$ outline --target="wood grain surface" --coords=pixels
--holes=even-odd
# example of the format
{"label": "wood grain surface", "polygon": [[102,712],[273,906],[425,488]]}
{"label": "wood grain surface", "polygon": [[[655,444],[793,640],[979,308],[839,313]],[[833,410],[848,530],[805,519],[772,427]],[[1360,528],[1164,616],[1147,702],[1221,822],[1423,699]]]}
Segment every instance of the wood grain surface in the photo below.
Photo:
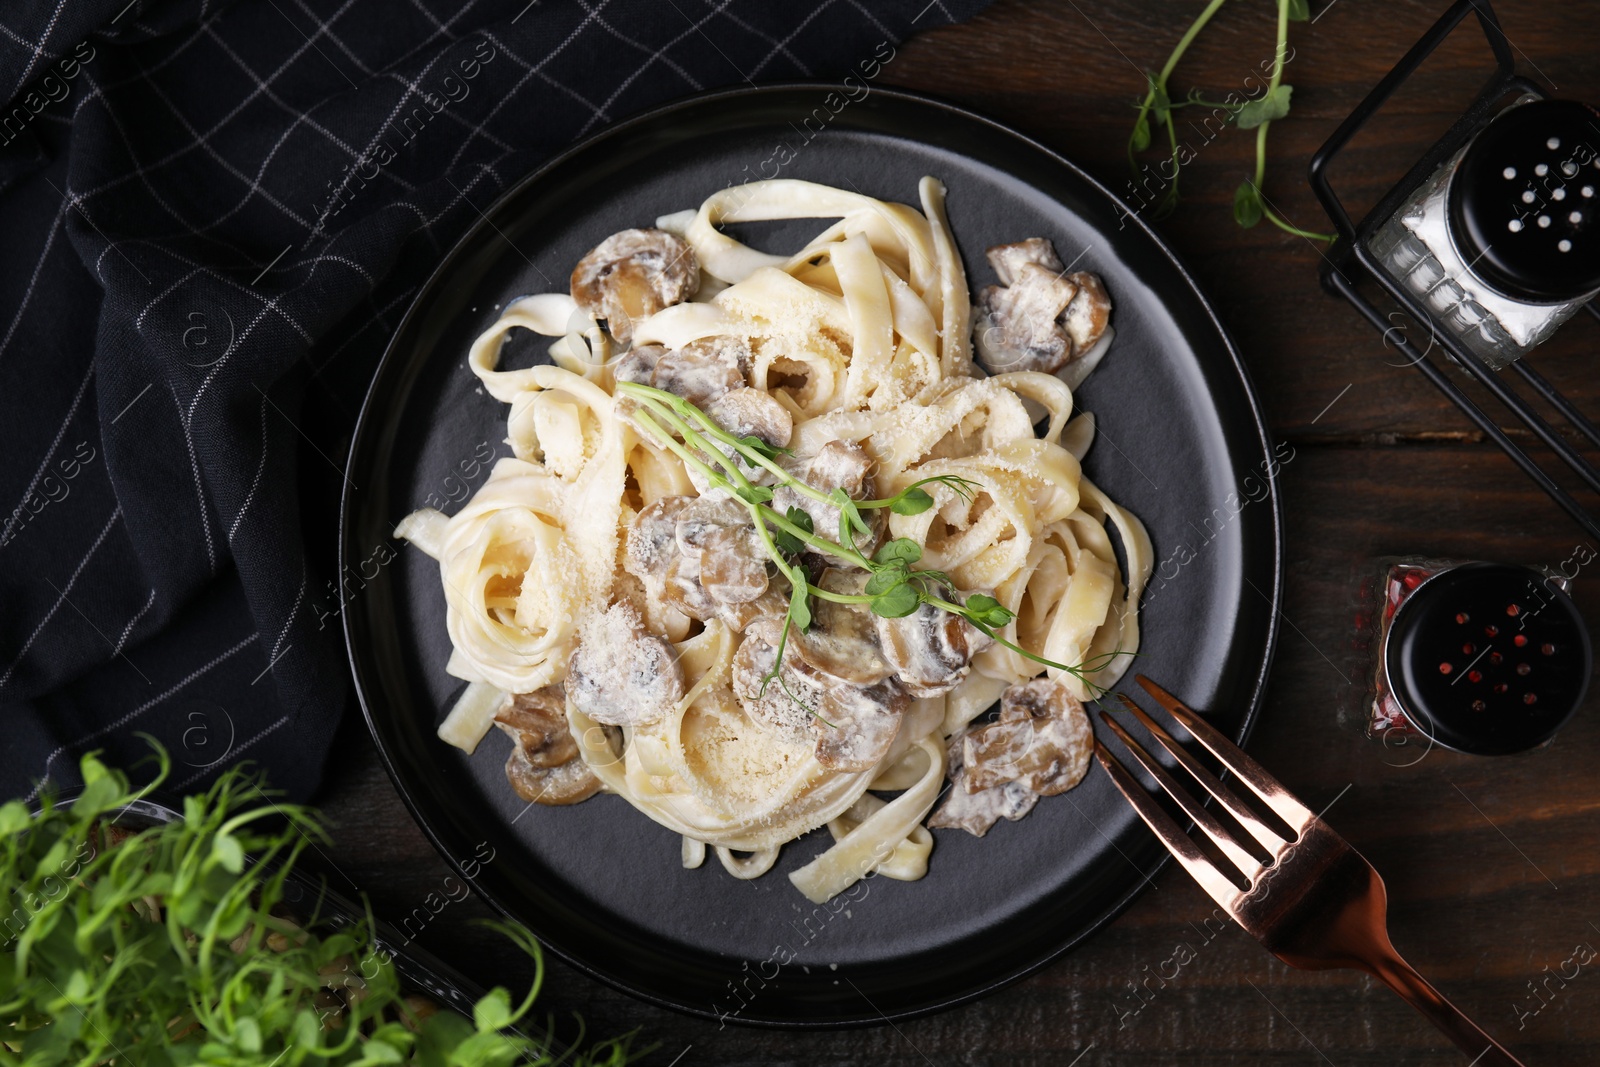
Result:
{"label": "wood grain surface", "polygon": [[[1232,191],[1253,167],[1253,138],[1232,129],[1209,141],[1196,132],[1197,158],[1183,172],[1183,205],[1157,226],[1199,277],[1243,351],[1275,438],[1296,448],[1280,479],[1287,522],[1287,593],[1280,646],[1252,752],[1370,858],[1388,882],[1395,945],[1446,994],[1533,1067],[1578,1067],[1600,1059],[1600,961],[1566,981],[1554,976],[1579,944],[1600,945],[1600,794],[1595,699],[1546,750],[1495,760],[1391,748],[1364,739],[1357,707],[1368,662],[1352,640],[1355,588],[1379,555],[1414,554],[1560,564],[1584,535],[1415,371],[1316,280],[1319,246],[1266,225],[1240,230],[1230,218]],[[569,1033],[575,1011],[601,1036],[637,1029],[653,1064],[1157,1065],[1453,1065],[1467,1062],[1394,995],[1357,973],[1291,971],[1233,927],[1203,926],[1212,904],[1181,871],[1170,867],[1129,911],[1087,945],[1028,980],[976,1003],[929,1018],[867,1030],[795,1034],[719,1026],[641,1004],[551,960],[542,1003]],[[1057,149],[1119,192],[1129,179],[1124,147],[1145,68],[1159,68],[1200,0],[1002,0],[969,24],[931,30],[901,47],[879,81],[939,95],[988,114]],[[1329,228],[1303,178],[1311,153],[1444,8],[1444,1],[1311,0],[1315,22],[1291,27],[1293,115],[1273,126],[1265,193],[1288,219],[1307,229]],[[367,892],[379,914],[402,917],[439,889],[449,871],[405,813],[356,714],[351,715],[321,803],[337,826],[327,862],[335,883]],[[1451,121],[1489,73],[1487,48],[1469,24],[1352,147],[1334,178],[1358,217]],[[1600,7],[1506,0],[1497,6],[1524,73],[1566,97],[1600,101]],[[1271,58],[1275,4],[1256,0],[1227,5],[1172,78],[1176,96],[1196,85],[1222,95]],[[485,981],[526,982],[530,969],[469,921],[490,914],[480,900],[451,904],[420,933],[420,943]],[[1600,413],[1596,323],[1579,318],[1538,354],[1537,366],[1591,412]],[[1600,619],[1600,581],[1580,573],[1574,591],[1588,619]],[[1195,958],[1174,966],[1180,944]]]}

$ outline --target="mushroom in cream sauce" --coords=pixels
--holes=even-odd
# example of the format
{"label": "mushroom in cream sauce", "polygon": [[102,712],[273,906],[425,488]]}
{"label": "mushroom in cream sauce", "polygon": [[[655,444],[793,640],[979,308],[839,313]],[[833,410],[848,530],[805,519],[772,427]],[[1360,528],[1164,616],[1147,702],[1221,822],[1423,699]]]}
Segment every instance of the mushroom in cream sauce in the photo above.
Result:
{"label": "mushroom in cream sauce", "polygon": [[1056,795],[1076,785],[1086,773],[1094,737],[1082,704],[1060,683],[1047,677],[1011,686],[1003,694],[998,719],[988,724],[975,724],[950,738],[948,774],[952,783],[943,804],[929,820],[928,827],[961,828],[981,837],[1001,817],[1016,821],[1032,809],[1040,797]]}
{"label": "mushroom in cream sauce", "polygon": [[[869,499],[875,488],[870,474],[872,459],[859,444],[840,440],[826,442],[810,459],[800,461],[796,475],[807,484],[825,494],[841,488],[852,500]],[[783,515],[791,507],[799,508],[810,517],[814,532],[832,541],[839,538],[840,509],[837,505],[820,502],[788,486],[781,486],[774,491],[773,508]],[[886,523],[881,508],[865,512],[865,518],[875,532],[870,536],[857,534],[854,545],[858,550],[869,553],[874,549]]]}
{"label": "mushroom in cream sauce", "polygon": [[709,337],[690,342],[679,348],[665,352],[654,362],[652,382],[656,387],[673,393],[704,409],[714,401],[733,391],[747,388],[739,358],[740,350],[748,351],[743,342],[733,338]]}
{"label": "mushroom in cream sauce", "polygon": [[793,417],[787,408],[765,391],[753,388],[743,388],[730,391],[712,402],[705,410],[718,425],[736,437],[754,436],[778,449],[789,445],[793,432]]}
{"label": "mushroom in cream sauce", "polygon": [[684,678],[674,650],[665,640],[647,631],[636,608],[621,601],[589,620],[580,630],[578,644],[571,658],[565,685],[568,698],[576,708],[594,721],[614,725],[646,725],[662,720],[685,694]]}
{"label": "mushroom in cream sauce", "polygon": [[1111,304],[1100,278],[1088,272],[1067,273],[1048,239],[1033,238],[988,249],[987,257],[1003,285],[981,289],[974,311],[975,337],[980,358],[989,372],[1034,371],[1053,373],[1092,348],[1108,326]]}
{"label": "mushroom in cream sauce", "polygon": [[816,731],[818,739],[814,754],[819,763],[834,770],[850,772],[867,770],[877,765],[889,751],[910,701],[908,695],[891,678],[870,686],[839,684],[829,688],[825,694],[819,715],[823,721]]}
{"label": "mushroom in cream sauce", "polygon": [[517,794],[526,801],[555,806],[573,804],[586,799],[600,789],[601,782],[578,756],[578,746],[571,734],[565,713],[564,697],[560,688],[552,686],[529,693],[510,696],[494,718],[495,725],[512,738],[513,747],[505,767],[508,780]]}
{"label": "mushroom in cream sauce", "polygon": [[765,553],[746,508],[731,498],[720,494],[706,497],[676,496],[661,498],[641,510],[627,533],[623,558],[624,570],[640,579],[649,595],[701,622],[717,618],[738,629],[763,614],[782,613],[787,602],[771,592]]}
{"label": "mushroom in cream sauce", "polygon": [[[867,770],[881,760],[892,744],[910,699],[885,670],[871,670],[871,652],[849,649],[847,636],[843,645],[817,645],[807,655],[798,654],[800,634],[791,627],[780,671],[769,680],[782,636],[783,619],[770,616],[759,620],[747,630],[733,661],[733,690],[746,715],[757,725],[793,740],[814,739],[817,762],[836,771]],[[841,678],[835,671],[875,679],[868,685]],[[853,657],[864,653],[864,662]]]}
{"label": "mushroom in cream sauce", "polygon": [[[871,686],[890,678],[895,671],[880,648],[874,622],[875,617],[864,605],[835,603],[814,597],[812,604],[812,625],[803,631],[791,630],[788,652],[817,671],[839,681],[858,686]],[[831,592],[853,595],[861,595],[868,575],[861,570],[827,569],[817,582],[818,587]]]}
{"label": "mushroom in cream sauce", "polygon": [[607,238],[584,256],[573,270],[570,282],[572,296],[580,308],[606,323],[607,330],[620,344],[631,342],[634,322],[691,297],[698,285],[700,266],[691,247],[673,234],[654,228],[624,230]]}
{"label": "mushroom in cream sauce", "polygon": [[[952,691],[968,674],[972,656],[991,642],[962,617],[925,603],[908,615],[897,618],[879,617],[876,621],[878,637],[885,655],[909,693],[916,697],[936,696]],[[953,598],[948,589],[941,588],[939,595],[946,600]]]}

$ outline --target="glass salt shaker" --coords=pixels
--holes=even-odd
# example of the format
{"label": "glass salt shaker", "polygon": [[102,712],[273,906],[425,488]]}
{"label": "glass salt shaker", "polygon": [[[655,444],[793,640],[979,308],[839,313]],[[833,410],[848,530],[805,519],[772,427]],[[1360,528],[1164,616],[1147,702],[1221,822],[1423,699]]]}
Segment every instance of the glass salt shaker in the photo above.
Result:
{"label": "glass salt shaker", "polygon": [[1584,702],[1590,676],[1593,651],[1587,625],[1568,594],[1569,578],[1557,570],[1483,562],[1460,562],[1406,557],[1383,559],[1356,623],[1374,662],[1365,702],[1368,735],[1393,748],[1416,740],[1470,754],[1501,755],[1529,750],[1548,742]]}
{"label": "glass salt shaker", "polygon": [[1491,368],[1498,371],[1539,345],[1600,290],[1600,113],[1580,102],[1542,99],[1526,95],[1505,110],[1416,189],[1370,239],[1371,252],[1429,308],[1438,328],[1448,330]]}

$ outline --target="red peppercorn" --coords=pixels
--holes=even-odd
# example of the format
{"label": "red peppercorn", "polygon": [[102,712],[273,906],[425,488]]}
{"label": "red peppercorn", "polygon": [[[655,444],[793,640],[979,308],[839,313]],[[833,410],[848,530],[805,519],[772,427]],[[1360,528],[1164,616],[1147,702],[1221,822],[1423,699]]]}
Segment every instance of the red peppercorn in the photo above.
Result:
{"label": "red peppercorn", "polygon": [[1517,647],[1525,647],[1528,643],[1528,638],[1522,634],[1518,634],[1513,637],[1513,644]]}
{"label": "red peppercorn", "polygon": [[1520,606],[1515,603],[1507,605],[1506,614],[1513,617],[1520,615],[1521,610]]}
{"label": "red peppercorn", "polygon": [[1476,684],[1482,680],[1482,673],[1476,670],[1471,670],[1467,676],[1469,682]]}
{"label": "red peppercorn", "polygon": [[1516,673],[1520,676],[1525,676],[1530,673],[1531,669],[1530,665],[1526,663],[1520,663],[1515,667]]}
{"label": "red peppercorn", "polygon": [[1468,614],[1464,613],[1459,613],[1455,616],[1455,620],[1458,624],[1463,625],[1469,622],[1470,618]]}
{"label": "red peppercorn", "polygon": [[1524,693],[1523,699],[1524,705],[1534,705],[1537,701],[1537,695],[1532,692]]}
{"label": "red peppercorn", "polygon": [[1452,665],[1447,662],[1442,662],[1439,666],[1440,673],[1443,675],[1449,675],[1452,671]]}
{"label": "red peppercorn", "polygon": [[1546,643],[1541,646],[1541,652],[1543,655],[1550,656],[1554,654],[1555,650],[1555,646],[1550,643]]}

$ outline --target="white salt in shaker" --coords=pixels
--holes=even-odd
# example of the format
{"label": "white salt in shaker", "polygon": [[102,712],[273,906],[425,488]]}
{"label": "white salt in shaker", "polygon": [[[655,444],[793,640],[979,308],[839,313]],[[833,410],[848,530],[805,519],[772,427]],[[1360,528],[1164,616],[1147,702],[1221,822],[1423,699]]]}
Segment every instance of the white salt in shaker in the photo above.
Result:
{"label": "white salt in shaker", "polygon": [[1528,95],[1506,109],[1411,194],[1393,216],[1373,233],[1369,248],[1430,309],[1438,327],[1449,331],[1493,369],[1499,370],[1539,345],[1600,290],[1600,113],[1576,101],[1541,100]]}

